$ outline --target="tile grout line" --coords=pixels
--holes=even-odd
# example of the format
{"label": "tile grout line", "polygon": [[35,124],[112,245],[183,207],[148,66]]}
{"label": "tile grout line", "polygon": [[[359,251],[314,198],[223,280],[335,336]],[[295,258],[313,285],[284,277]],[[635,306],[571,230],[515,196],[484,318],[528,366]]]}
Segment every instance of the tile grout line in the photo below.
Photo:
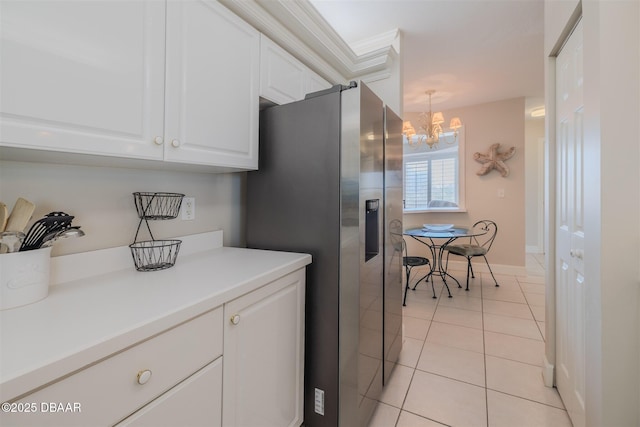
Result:
{"label": "tile grout line", "polygon": [[489,426],[489,419],[488,396],[488,389],[487,366],[486,339],[485,336],[484,313],[483,281],[484,275],[481,275],[480,280],[480,289],[482,321],[483,353],[484,369],[484,373],[485,387],[484,386],[485,395],[486,424],[487,427]]}
{"label": "tile grout line", "polygon": [[[393,427],[397,427],[399,421],[411,387],[417,368],[417,366],[424,350],[426,343],[427,337],[431,328],[433,323],[433,319],[439,303],[442,291],[442,288],[436,300],[436,306],[429,320],[421,319],[430,322],[423,340],[423,343],[417,358],[416,363],[413,369],[409,383],[403,400],[400,406],[400,410]],[[424,281],[428,285],[428,281]],[[432,282],[434,277],[431,277]],[[397,362],[396,365],[397,368]]]}
{"label": "tile grout line", "polygon": [[[520,281],[516,275],[515,278],[522,293],[524,297],[530,312],[532,316],[537,329],[540,334],[541,338],[542,336],[542,340],[546,345],[546,337],[544,333],[540,330],[540,326],[534,314],[528,299]],[[546,311],[546,300],[545,302],[545,313]],[[545,296],[546,298],[546,294],[545,292]],[[546,323],[546,319],[545,317],[545,321]]]}
{"label": "tile grout line", "polygon": [[566,411],[566,409],[565,408],[561,408],[552,404],[547,403],[543,402],[530,398],[517,395],[500,390],[490,388],[491,391],[497,393],[507,396],[509,396],[518,399],[523,400],[540,405],[547,406],[547,407]]}
{"label": "tile grout line", "polygon": [[[414,413],[405,409],[404,409],[411,385],[413,383],[420,359],[424,354],[426,350],[426,342],[431,331],[436,313],[441,306],[442,296],[445,288],[443,284],[437,292],[438,297],[432,314],[426,319],[421,319],[421,320],[430,322],[423,340],[422,345],[416,359],[415,366],[411,367],[412,371],[408,387],[403,400],[400,406],[398,415],[394,424],[397,427],[401,416],[402,412]],[[485,389],[485,397],[486,419],[487,427],[489,424],[488,393],[489,388],[487,382],[488,378],[487,369],[486,335],[484,313],[484,303],[485,299],[483,291],[483,275],[480,275],[479,280],[480,284],[480,304],[482,316],[481,329],[483,333],[483,341],[482,345],[483,349],[483,359],[485,372],[484,373],[485,384],[483,388]],[[507,393],[495,389],[496,392],[537,403],[554,408],[557,408],[555,406]],[[521,281],[514,277],[518,285],[518,289],[524,294]],[[416,416],[438,422],[440,422],[419,414],[414,414]],[[531,312],[531,307],[527,299],[525,297],[525,302]],[[442,305],[442,307],[451,308],[447,305]],[[454,378],[449,378],[455,381],[460,381]],[[525,337],[521,337],[517,335],[513,335],[522,338],[528,339]],[[474,385],[472,382],[467,384]],[[462,382],[467,383],[467,381],[461,381]],[[533,315],[534,320],[535,322],[535,317]],[[438,374],[434,375],[443,376]],[[508,360],[512,359],[504,358]],[[450,377],[442,376],[446,378]],[[532,340],[532,338],[527,338]]]}
{"label": "tile grout line", "polygon": [[[484,294],[483,283],[484,275],[480,275],[480,304],[482,316],[481,326],[483,334],[482,339],[484,369],[485,393],[486,425],[489,426],[488,390],[491,390],[499,394],[512,397],[556,409],[566,411],[566,408],[560,408],[554,405],[529,398],[509,393],[499,390],[495,390],[488,387],[487,357],[486,342],[485,318],[484,305],[485,299]],[[421,414],[408,411],[404,409],[412,383],[413,383],[420,359],[425,354],[426,348],[426,343],[432,328],[436,313],[441,306],[442,296],[445,288],[443,284],[437,292],[438,296],[433,312],[428,319],[422,319],[429,322],[429,324],[414,366],[412,367],[411,378],[399,410],[394,426],[398,427],[402,412],[407,412],[416,416],[439,423],[438,421]],[[519,290],[525,297],[525,301],[544,343],[545,339],[540,330],[540,326],[535,318],[531,305],[526,297],[523,287],[523,281],[514,275]],[[459,382],[475,385],[475,384],[444,376],[436,373],[431,373],[433,374]],[[532,338],[523,337],[518,335],[511,335],[517,337],[535,341],[539,341]],[[492,356],[500,359],[511,360],[511,359],[498,356]],[[517,360],[512,361],[526,364],[528,363]],[[441,307],[452,308],[445,304]],[[516,317],[514,316],[505,316],[508,317]],[[459,307],[453,307],[457,308],[463,309]],[[462,325],[455,325],[463,327]]]}

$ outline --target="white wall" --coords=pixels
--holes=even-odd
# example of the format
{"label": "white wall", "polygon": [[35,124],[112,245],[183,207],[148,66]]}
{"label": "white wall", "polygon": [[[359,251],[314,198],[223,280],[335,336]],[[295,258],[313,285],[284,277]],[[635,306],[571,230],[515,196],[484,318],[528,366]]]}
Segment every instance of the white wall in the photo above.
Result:
{"label": "white wall", "polygon": [[[466,202],[467,212],[445,213],[420,213],[404,214],[403,219],[405,228],[412,226],[419,226],[425,223],[452,223],[469,226],[480,219],[493,219],[498,225],[498,235],[488,257],[491,264],[521,267],[525,266],[525,149],[524,98],[517,98],[444,111],[445,120],[455,116],[460,117],[465,126]],[[504,178],[495,170],[484,176],[475,174],[482,166],[472,158],[475,152],[486,153],[490,145],[497,142],[501,144],[501,151],[516,146],[516,154],[506,162],[510,169],[510,175]],[[411,120],[414,125],[418,124],[417,113],[405,113],[404,120]],[[409,240],[408,245],[410,251],[425,250]],[[498,198],[498,189],[504,189],[505,198]]]}
{"label": "white wall", "polygon": [[544,253],[543,224],[543,196],[544,188],[543,184],[544,138],[545,125],[544,118],[525,119],[525,150],[524,154],[525,166],[525,215],[526,231],[525,235],[526,251],[530,253]]}
{"label": "white wall", "polygon": [[[132,243],[139,220],[135,210],[132,193],[138,191],[180,192],[196,198],[196,216],[194,221],[170,220],[149,222],[156,239],[199,233],[219,229],[224,230],[224,244],[228,246],[241,246],[244,241],[244,173],[226,174],[212,174],[118,168],[79,166],[38,163],[0,161],[0,199],[11,209],[17,197],[23,197],[35,203],[34,220],[52,211],[63,211],[75,216],[73,224],[81,226],[87,235],[79,239],[69,239],[58,242],[54,247],[53,256],[126,245]],[[140,235],[142,239],[149,239],[145,233]]]}

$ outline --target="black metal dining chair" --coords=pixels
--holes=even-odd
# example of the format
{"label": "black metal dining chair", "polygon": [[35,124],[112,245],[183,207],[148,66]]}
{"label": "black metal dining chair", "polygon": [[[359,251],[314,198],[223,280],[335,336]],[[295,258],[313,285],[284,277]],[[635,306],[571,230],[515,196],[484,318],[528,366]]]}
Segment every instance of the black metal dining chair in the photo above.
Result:
{"label": "black metal dining chair", "polygon": [[[405,270],[406,278],[403,301],[403,306],[406,306],[407,292],[409,289],[411,271],[414,267],[418,267],[427,265],[430,266],[430,262],[428,258],[416,256],[408,256],[406,242],[402,236],[402,223],[398,220],[392,220],[389,226],[391,242],[395,252],[395,251],[399,251],[402,255],[403,266]],[[428,279],[428,275],[426,275],[417,282],[413,289],[415,290],[415,286],[422,280],[426,278]],[[434,291],[434,299],[435,297],[435,289]]]}
{"label": "black metal dining chair", "polygon": [[486,256],[491,248],[497,234],[497,226],[495,222],[488,220],[480,220],[473,225],[473,228],[482,230],[486,233],[476,236],[469,237],[469,243],[457,244],[451,244],[446,246],[447,253],[447,257],[445,270],[448,270],[449,255],[453,254],[467,258],[467,268],[466,291],[469,291],[469,276],[475,278],[472,265],[471,258],[482,256],[486,263],[490,273],[495,283],[495,287],[499,286],[492,271]]}

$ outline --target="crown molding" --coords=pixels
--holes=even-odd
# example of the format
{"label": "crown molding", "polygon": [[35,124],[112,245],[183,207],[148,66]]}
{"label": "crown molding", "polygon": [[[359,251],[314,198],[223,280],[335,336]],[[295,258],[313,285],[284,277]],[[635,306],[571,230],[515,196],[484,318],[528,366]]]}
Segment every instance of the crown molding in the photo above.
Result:
{"label": "crown molding", "polygon": [[380,49],[384,49],[390,46],[395,50],[396,54],[400,51],[399,41],[400,37],[400,30],[394,29],[377,35],[351,44],[350,46],[356,54],[365,54]]}
{"label": "crown molding", "polygon": [[369,41],[358,48],[358,54],[344,41],[317,11],[308,0],[273,0],[269,1],[249,0],[220,0],[221,3],[275,42],[317,73],[332,83],[339,83],[365,75],[380,72],[389,69],[397,55],[392,43],[387,43],[390,37],[389,32],[374,41]]}

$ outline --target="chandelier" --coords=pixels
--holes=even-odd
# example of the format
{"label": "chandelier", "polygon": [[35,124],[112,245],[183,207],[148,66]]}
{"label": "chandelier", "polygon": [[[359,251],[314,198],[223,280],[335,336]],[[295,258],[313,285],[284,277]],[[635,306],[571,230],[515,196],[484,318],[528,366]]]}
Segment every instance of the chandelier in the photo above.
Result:
{"label": "chandelier", "polygon": [[[416,149],[423,141],[430,149],[437,147],[441,137],[444,133],[442,125],[445,121],[442,112],[432,112],[431,103],[431,97],[435,92],[435,90],[428,90],[425,92],[429,98],[429,111],[421,113],[418,118],[420,125],[420,130],[424,133],[417,133],[410,121],[403,122],[403,133],[407,138],[409,145]],[[454,116],[450,122],[449,128],[453,131],[453,140],[447,140],[446,144],[454,144],[457,140],[458,130],[462,125],[460,118]]]}

